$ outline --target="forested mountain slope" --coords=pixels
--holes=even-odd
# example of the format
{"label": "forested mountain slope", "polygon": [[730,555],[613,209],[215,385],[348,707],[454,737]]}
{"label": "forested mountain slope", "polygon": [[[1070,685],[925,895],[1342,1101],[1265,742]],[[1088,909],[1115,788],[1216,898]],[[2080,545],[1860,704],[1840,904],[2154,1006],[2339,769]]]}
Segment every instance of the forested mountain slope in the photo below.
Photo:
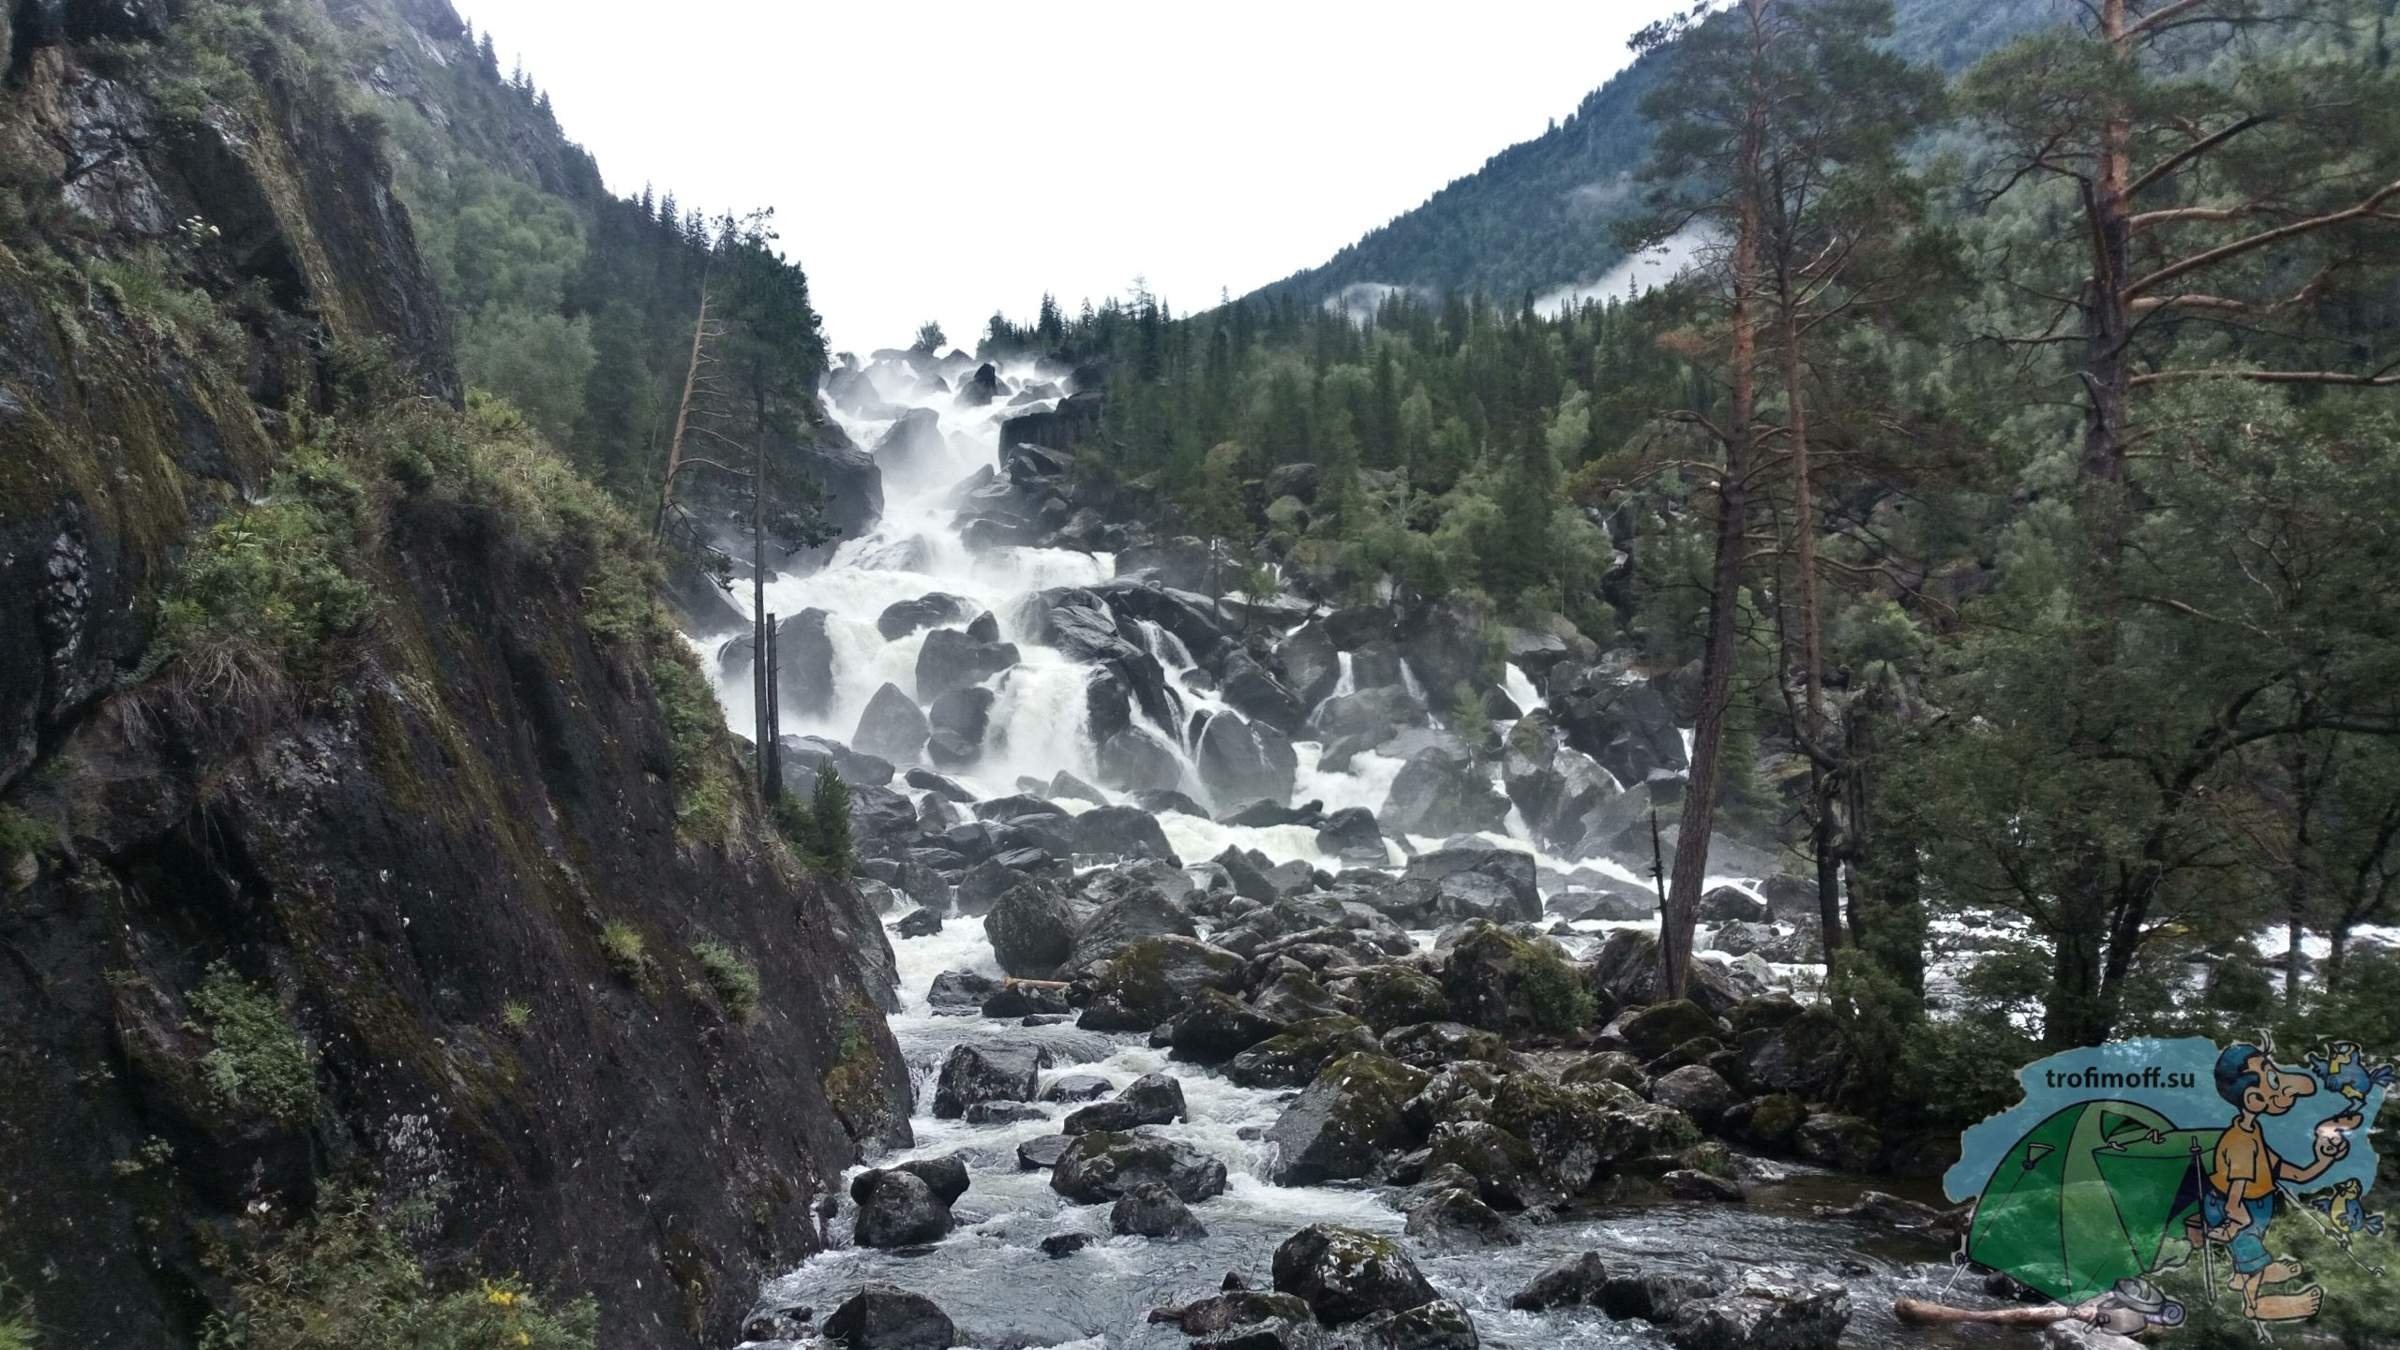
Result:
{"label": "forested mountain slope", "polygon": [[[574,336],[565,282],[638,303],[658,295],[655,327],[599,322],[632,370],[692,300],[678,278],[727,241],[606,194],[530,93],[482,60],[448,4],[65,0],[0,16],[0,25],[0,967],[0,1278],[10,1327],[30,1323],[43,1345],[346,1344],[656,1345],[730,1341],[761,1275],[817,1247],[816,1204],[861,1149],[907,1132],[908,1080],[883,1022],[890,955],[857,888],[806,868],[768,820],[696,663],[658,603],[648,510],[595,484],[640,438],[580,396],[523,415],[465,388],[453,335],[511,323]],[[544,442],[571,414],[600,428],[573,463]],[[760,274],[796,293],[799,274],[760,253]],[[807,316],[792,369],[810,379]]]}
{"label": "forested mountain slope", "polygon": [[[1256,297],[1322,300],[1363,284],[1416,288],[1427,293],[1478,290],[1509,305],[1528,295],[1540,297],[1599,278],[1626,256],[1614,229],[1635,207],[1639,189],[1632,178],[1650,150],[1652,129],[1640,109],[1643,98],[1674,77],[1676,53],[1664,50],[1645,53],[1542,135],[1499,151],[1475,172],[1439,189],[1424,204],[1379,226],[1323,263],[1261,288]],[[2054,0],[1986,4],[1963,0],[1899,0],[1892,51],[1953,73],[2017,35],[2059,17],[2064,8]]]}

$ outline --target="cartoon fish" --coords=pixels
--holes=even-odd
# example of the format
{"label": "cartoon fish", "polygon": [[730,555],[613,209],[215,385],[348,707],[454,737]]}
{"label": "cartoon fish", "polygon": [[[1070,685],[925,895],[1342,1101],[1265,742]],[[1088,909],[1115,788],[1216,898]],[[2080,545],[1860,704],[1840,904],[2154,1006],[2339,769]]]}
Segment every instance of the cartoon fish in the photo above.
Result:
{"label": "cartoon fish", "polygon": [[2328,1215],[2337,1229],[2344,1234],[2381,1235],[2385,1226],[2385,1216],[2380,1214],[2369,1215],[2364,1211],[2361,1182],[2354,1177],[2307,1197],[2311,1206]]}
{"label": "cartoon fish", "polygon": [[2323,1087],[2341,1094],[2355,1104],[2361,1104],[2375,1088],[2390,1088],[2400,1076],[2392,1064],[2368,1065],[2357,1042],[2337,1041],[2329,1043],[2308,1058],[2307,1065]]}

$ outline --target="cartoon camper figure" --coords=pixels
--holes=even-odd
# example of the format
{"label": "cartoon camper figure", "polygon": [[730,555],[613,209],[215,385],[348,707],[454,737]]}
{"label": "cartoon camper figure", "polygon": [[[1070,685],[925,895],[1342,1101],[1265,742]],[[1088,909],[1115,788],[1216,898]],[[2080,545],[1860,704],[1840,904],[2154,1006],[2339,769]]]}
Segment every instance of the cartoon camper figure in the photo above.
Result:
{"label": "cartoon camper figure", "polygon": [[[2056,1312],[2127,1332],[2180,1325],[2184,1312],[2150,1281],[2195,1261],[2211,1299],[2230,1292],[2241,1314],[2261,1326],[2313,1317],[2322,1307],[2325,1292],[2297,1262],[2278,1254],[2284,1224],[2309,1224],[2365,1267],[2352,1242],[2381,1236],[2383,1219],[2366,1208],[2374,1161],[2360,1143],[2394,1076],[2389,1065],[2370,1065],[2356,1044],[2336,1042],[2297,1066],[2250,1042],[2223,1047],[2189,1040],[2138,1042],[2052,1057],[2021,1072],[2028,1100],[1966,1133],[1961,1164],[1948,1178],[1954,1197],[1976,1201],[1961,1257],[2008,1275],[2057,1302]],[[1929,1320],[2029,1320],[2021,1313],[1981,1313],[1912,1301],[1900,1311]]]}

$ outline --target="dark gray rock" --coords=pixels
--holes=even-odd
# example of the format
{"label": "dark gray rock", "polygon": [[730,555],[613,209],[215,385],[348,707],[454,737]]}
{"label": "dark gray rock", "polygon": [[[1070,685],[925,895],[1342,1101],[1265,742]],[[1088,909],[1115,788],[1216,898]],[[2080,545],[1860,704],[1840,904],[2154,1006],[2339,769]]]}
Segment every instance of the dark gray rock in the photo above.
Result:
{"label": "dark gray rock", "polygon": [[943,919],[941,913],[930,908],[919,908],[905,916],[894,926],[902,938],[911,938],[935,935],[942,931]]}
{"label": "dark gray rock", "polygon": [[1668,1336],[1680,1350],[1833,1350],[1852,1316],[1848,1291],[1838,1283],[1801,1280],[1783,1273],[1752,1270],[1733,1289],[1716,1297],[1687,1303],[1678,1310]]}
{"label": "dark gray rock", "polygon": [[1402,1107],[1427,1084],[1426,1074],[1382,1055],[1351,1054],[1328,1065],[1268,1131],[1267,1137],[1279,1150],[1271,1179],[1278,1185],[1316,1185],[1326,1181],[1365,1178],[1375,1170],[1386,1153],[1409,1147],[1416,1139]]}
{"label": "dark gray rock", "polygon": [[1365,807],[1352,807],[1337,811],[1326,817],[1316,836],[1316,844],[1320,851],[1336,856],[1347,862],[1364,862],[1381,865],[1388,857],[1389,851],[1374,813]]}
{"label": "dark gray rock", "polygon": [[1224,1192],[1227,1183],[1224,1163],[1188,1145],[1152,1136],[1100,1131],[1075,1136],[1052,1167],[1051,1187],[1074,1203],[1092,1204],[1111,1202],[1146,1183],[1161,1185],[1187,1203],[1197,1203]]}
{"label": "dark gray rock", "polygon": [[1436,1253],[1518,1245],[1522,1240],[1510,1227],[1506,1219],[1469,1190],[1453,1187],[1437,1191],[1410,1210],[1405,1226],[1405,1233]]}
{"label": "dark gray rock", "polygon": [[918,697],[938,701],[945,693],[980,685],[984,680],[1017,664],[1021,655],[1013,643],[982,641],[955,628],[937,628],[927,634],[915,665]]}
{"label": "dark gray rock", "polygon": [[1053,1234],[1044,1238],[1039,1245],[1040,1250],[1051,1259],[1061,1259],[1084,1249],[1096,1240],[1091,1234],[1083,1233]]}
{"label": "dark gray rock", "polygon": [[1110,1214],[1111,1231],[1120,1235],[1133,1235],[1158,1240],[1178,1241],[1207,1237],[1208,1230],[1175,1193],[1162,1183],[1145,1182],[1134,1186],[1115,1201]]}
{"label": "dark gray rock", "polygon": [[1394,780],[1383,809],[1377,814],[1387,829],[1403,834],[1444,836],[1497,830],[1502,826],[1511,803],[1493,787],[1470,757],[1441,747],[1428,747],[1411,756]]}
{"label": "dark gray rock", "polygon": [[1028,882],[1014,886],[994,903],[986,917],[985,933],[1003,970],[1013,977],[1037,979],[1050,979],[1071,953],[1080,918],[1069,900],[1046,885]]}
{"label": "dark gray rock", "polygon": [[983,1001],[999,989],[999,982],[977,972],[954,970],[937,973],[929,989],[928,1000],[934,1012],[962,1015],[979,1011]]}
{"label": "dark gray rock", "polygon": [[1020,1170],[1045,1170],[1053,1167],[1074,1140],[1069,1136],[1061,1134],[1039,1137],[1021,1142],[1016,1150]]}
{"label": "dark gray rock", "polygon": [[937,1118],[960,1118],[968,1106],[981,1102],[1033,1100],[1037,1090],[1039,1070],[1050,1063],[1048,1049],[1032,1045],[961,1045],[954,1047],[941,1070],[936,1089],[933,1112]]}
{"label": "dark gray rock", "polygon": [[1288,740],[1271,726],[1250,722],[1233,714],[1221,714],[1209,719],[1199,734],[1194,758],[1202,783],[1217,802],[1246,802],[1261,800],[1288,803],[1297,771],[1297,760]]}
{"label": "dark gray rock", "polygon": [[1397,1313],[1435,1301],[1437,1294],[1397,1242],[1361,1230],[1318,1223],[1296,1233],[1277,1248],[1272,1264],[1274,1290],[1301,1298],[1324,1325],[1335,1328],[1381,1313]]}
{"label": "dark gray rock", "polygon": [[1510,1299],[1510,1307],[1518,1311],[1541,1312],[1555,1308],[1575,1306],[1599,1306],[1609,1274],[1598,1252],[1586,1251],[1560,1259],[1547,1267]]}
{"label": "dark gray rock", "polygon": [[1071,818],[1068,829],[1075,853],[1089,856],[1121,858],[1142,857],[1157,859],[1173,866],[1181,866],[1160,825],[1151,813],[1138,807],[1100,805]]}
{"label": "dark gray rock", "polygon": [[1161,1072],[1143,1075],[1112,1100],[1089,1105],[1069,1115],[1061,1128],[1069,1136],[1101,1131],[1129,1132],[1146,1125],[1166,1125],[1188,1116],[1180,1081]]}
{"label": "dark gray rock", "polygon": [[1129,726],[1104,739],[1098,753],[1098,768],[1103,784],[1120,791],[1175,790],[1182,786],[1183,770],[1173,750],[1155,733],[1145,727]]}
{"label": "dark gray rock", "polygon": [[1253,1088],[1302,1087],[1313,1081],[1327,1064],[1353,1053],[1378,1054],[1382,1048],[1375,1034],[1356,1018],[1336,1015],[1296,1022],[1274,1036],[1239,1052],[1224,1069],[1227,1079],[1241,1086]]}
{"label": "dark gray rock", "polygon": [[878,689],[863,711],[853,737],[853,745],[860,751],[900,763],[912,762],[922,754],[931,730],[926,715],[897,686],[887,682]]}
{"label": "dark gray rock", "polygon": [[1169,1044],[1176,1058],[1207,1064],[1221,1063],[1283,1031],[1285,1023],[1264,1015],[1232,995],[1207,989],[1169,1022]]}
{"label": "dark gray rock", "polygon": [[825,1338],[850,1350],[947,1350],[960,1342],[960,1334],[950,1318],[932,1301],[885,1282],[867,1282],[837,1308],[824,1324]]}

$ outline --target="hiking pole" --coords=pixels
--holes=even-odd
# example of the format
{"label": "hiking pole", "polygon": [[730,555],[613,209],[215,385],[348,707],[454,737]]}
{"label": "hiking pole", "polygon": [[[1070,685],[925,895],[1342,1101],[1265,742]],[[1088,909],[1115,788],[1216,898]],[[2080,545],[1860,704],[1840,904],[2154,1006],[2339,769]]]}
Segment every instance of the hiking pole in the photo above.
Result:
{"label": "hiking pole", "polygon": [[[2205,1208],[2203,1208],[2200,1246],[2203,1254],[2204,1270],[2204,1285],[2207,1289],[2212,1310],[2219,1306],[2217,1283],[2213,1273],[2213,1241],[2206,1220]],[[2188,1140],[2193,1169],[2200,1184],[2204,1189],[2207,1184],[2207,1179],[2201,1167],[2201,1149],[2198,1139],[2194,1136]]]}

